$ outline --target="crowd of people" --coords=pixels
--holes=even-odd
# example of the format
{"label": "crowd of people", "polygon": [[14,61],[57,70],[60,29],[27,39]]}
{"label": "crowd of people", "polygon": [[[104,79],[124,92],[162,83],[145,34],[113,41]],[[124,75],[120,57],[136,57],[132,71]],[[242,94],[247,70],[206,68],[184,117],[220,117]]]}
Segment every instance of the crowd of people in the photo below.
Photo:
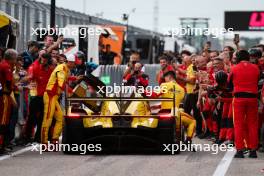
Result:
{"label": "crowd of people", "polygon": [[[160,87],[167,87],[170,92],[164,93],[153,92],[150,96],[155,97],[171,97],[176,94],[175,107],[182,110],[182,121],[187,130],[187,142],[191,142],[194,135],[202,139],[208,139],[217,144],[234,144],[237,150],[235,157],[243,158],[245,152],[249,152],[249,157],[256,158],[258,149],[263,152],[264,142],[263,136],[264,124],[263,111],[264,91],[263,86],[264,74],[264,45],[256,45],[248,50],[240,48],[236,42],[236,48],[226,45],[222,51],[211,50],[210,42],[207,42],[200,53],[192,53],[186,50],[177,55],[166,51],[159,59],[161,68],[157,73],[156,80]],[[46,36],[42,48],[37,41],[28,42],[28,50],[19,55],[15,49],[0,49],[0,150],[0,154],[10,150],[16,145],[24,145],[34,142],[46,144],[50,141],[57,144],[61,134],[63,123],[63,111],[61,107],[61,100],[66,84],[78,82],[86,74],[94,70],[98,65],[86,61],[84,53],[80,51],[72,55],[59,54],[58,46],[63,42],[63,37],[59,37],[55,43],[52,36]],[[145,71],[145,66],[140,61],[140,53],[132,52],[123,75],[123,81],[125,85],[146,87],[149,83],[149,77]],[[111,47],[107,44],[105,52],[99,52],[101,65],[113,64],[113,59],[118,56],[111,51]],[[159,113],[171,112],[173,104],[162,102],[159,108]]]}
{"label": "crowd of people", "polygon": [[13,150],[13,147],[17,145],[26,145],[34,142],[47,144],[49,140],[53,142],[58,142],[62,130],[63,122],[63,112],[61,106],[62,93],[65,91],[65,85],[69,83],[74,84],[80,80],[86,72],[90,73],[97,68],[97,64],[86,62],[84,53],[80,51],[74,54],[65,55],[59,53],[59,45],[63,42],[63,37],[59,37],[55,43],[53,36],[45,36],[44,45],[42,48],[39,43],[31,40],[28,44],[28,49],[24,52],[20,54],[15,50],[2,48],[0,50],[0,104],[0,154]]}
{"label": "crowd of people", "polygon": [[[253,158],[257,157],[257,150],[264,153],[264,123],[263,104],[264,96],[263,92],[264,64],[264,45],[256,45],[247,50],[239,47],[238,42],[235,42],[236,47],[225,46],[222,51],[210,50],[210,42],[207,42],[200,53],[191,53],[190,51],[184,50],[178,55],[166,51],[159,59],[161,68],[156,77],[156,80],[161,87],[166,86],[170,91],[166,93],[151,94],[152,97],[161,97],[172,98],[176,93],[176,108],[182,108],[187,116],[182,116],[182,123],[187,129],[187,142],[191,143],[194,134],[201,139],[207,139],[212,141],[217,144],[234,145],[237,150],[235,157],[240,158],[244,158],[244,153],[249,153],[249,157]],[[144,65],[140,63],[140,55],[136,52],[131,55],[130,60],[123,76],[125,84],[136,86],[147,86],[149,77],[145,72]],[[161,103],[159,113],[171,112],[172,104],[165,103]],[[171,90],[174,85],[175,90]]]}

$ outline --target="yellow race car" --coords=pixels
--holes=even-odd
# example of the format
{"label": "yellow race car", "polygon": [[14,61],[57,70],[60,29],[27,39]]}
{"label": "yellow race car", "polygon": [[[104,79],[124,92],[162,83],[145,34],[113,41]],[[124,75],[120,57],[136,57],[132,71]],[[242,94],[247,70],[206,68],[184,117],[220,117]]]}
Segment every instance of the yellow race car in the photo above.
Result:
{"label": "yellow race car", "polygon": [[[134,152],[139,153],[143,152],[164,151],[164,144],[172,144],[179,143],[181,139],[181,130],[176,130],[176,113],[173,109],[171,113],[160,114],[151,112],[150,106],[150,102],[157,101],[173,101],[173,98],[158,98],[160,99],[146,98],[144,95],[133,92],[122,94],[123,93],[107,95],[102,92],[98,93],[102,86],[105,86],[99,79],[89,74],[86,79],[76,86],[71,97],[66,96],[66,109],[65,120],[62,139],[63,144],[73,145],[90,144],[96,145],[100,144],[101,150],[94,152],[97,153],[113,153]],[[97,93],[93,95],[89,95],[90,86]],[[63,153],[72,153],[72,151],[67,150]],[[87,151],[87,153],[94,153],[93,151]]]}

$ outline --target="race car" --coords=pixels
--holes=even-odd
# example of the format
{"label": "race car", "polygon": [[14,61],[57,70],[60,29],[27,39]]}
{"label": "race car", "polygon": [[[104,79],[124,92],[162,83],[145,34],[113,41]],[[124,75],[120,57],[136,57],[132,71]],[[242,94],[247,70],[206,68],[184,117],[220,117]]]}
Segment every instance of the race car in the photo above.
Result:
{"label": "race car", "polygon": [[[150,102],[157,101],[173,101],[173,98],[162,98],[156,99],[143,97],[144,95],[133,92],[123,94],[123,93],[107,95],[102,91],[97,91],[106,85],[93,75],[89,75],[80,83],[74,88],[72,97],[66,96],[66,110],[65,121],[62,138],[62,143],[69,145],[93,144],[94,145],[100,144],[102,150],[95,152],[98,153],[130,153],[153,152],[158,151],[164,154],[164,144],[171,144],[180,143],[181,137],[181,130],[176,130],[176,113],[174,108],[171,113],[152,113],[150,106]],[[89,95],[90,86],[96,93],[92,95]],[[74,153],[69,150],[65,150],[64,153]],[[94,151],[87,151],[87,153],[94,153]],[[179,154],[179,151],[174,152]]]}

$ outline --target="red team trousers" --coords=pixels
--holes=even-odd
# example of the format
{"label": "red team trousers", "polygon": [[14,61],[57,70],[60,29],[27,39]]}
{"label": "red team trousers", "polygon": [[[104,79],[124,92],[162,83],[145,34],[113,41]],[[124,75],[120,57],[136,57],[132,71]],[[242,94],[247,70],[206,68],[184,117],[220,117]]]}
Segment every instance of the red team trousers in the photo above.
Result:
{"label": "red team trousers", "polygon": [[219,139],[224,140],[228,140],[232,141],[234,137],[234,133],[233,122],[232,98],[225,98],[223,106],[222,116],[221,125],[220,133],[219,135]]}
{"label": "red team trousers", "polygon": [[[234,98],[233,105],[234,115],[235,135],[235,143],[237,150],[241,150],[245,148],[244,139],[247,139],[247,147],[250,149],[257,149],[258,147],[258,118],[258,103],[257,98]],[[248,131],[248,136],[245,136],[246,131]]]}

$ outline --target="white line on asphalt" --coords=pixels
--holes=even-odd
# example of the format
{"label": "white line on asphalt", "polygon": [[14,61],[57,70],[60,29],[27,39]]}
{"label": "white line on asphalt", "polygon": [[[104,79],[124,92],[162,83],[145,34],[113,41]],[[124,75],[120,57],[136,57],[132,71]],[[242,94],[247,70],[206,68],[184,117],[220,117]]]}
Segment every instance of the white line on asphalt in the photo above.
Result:
{"label": "white line on asphalt", "polygon": [[226,173],[232,161],[232,159],[233,159],[236,152],[234,148],[233,150],[227,151],[222,159],[218,165],[213,175],[214,176],[225,176]]}
{"label": "white line on asphalt", "polygon": [[29,147],[24,148],[17,151],[4,156],[2,156],[0,157],[0,161],[2,161],[6,159],[9,159],[10,158],[18,155],[26,152],[32,150],[33,146],[29,146]]}

